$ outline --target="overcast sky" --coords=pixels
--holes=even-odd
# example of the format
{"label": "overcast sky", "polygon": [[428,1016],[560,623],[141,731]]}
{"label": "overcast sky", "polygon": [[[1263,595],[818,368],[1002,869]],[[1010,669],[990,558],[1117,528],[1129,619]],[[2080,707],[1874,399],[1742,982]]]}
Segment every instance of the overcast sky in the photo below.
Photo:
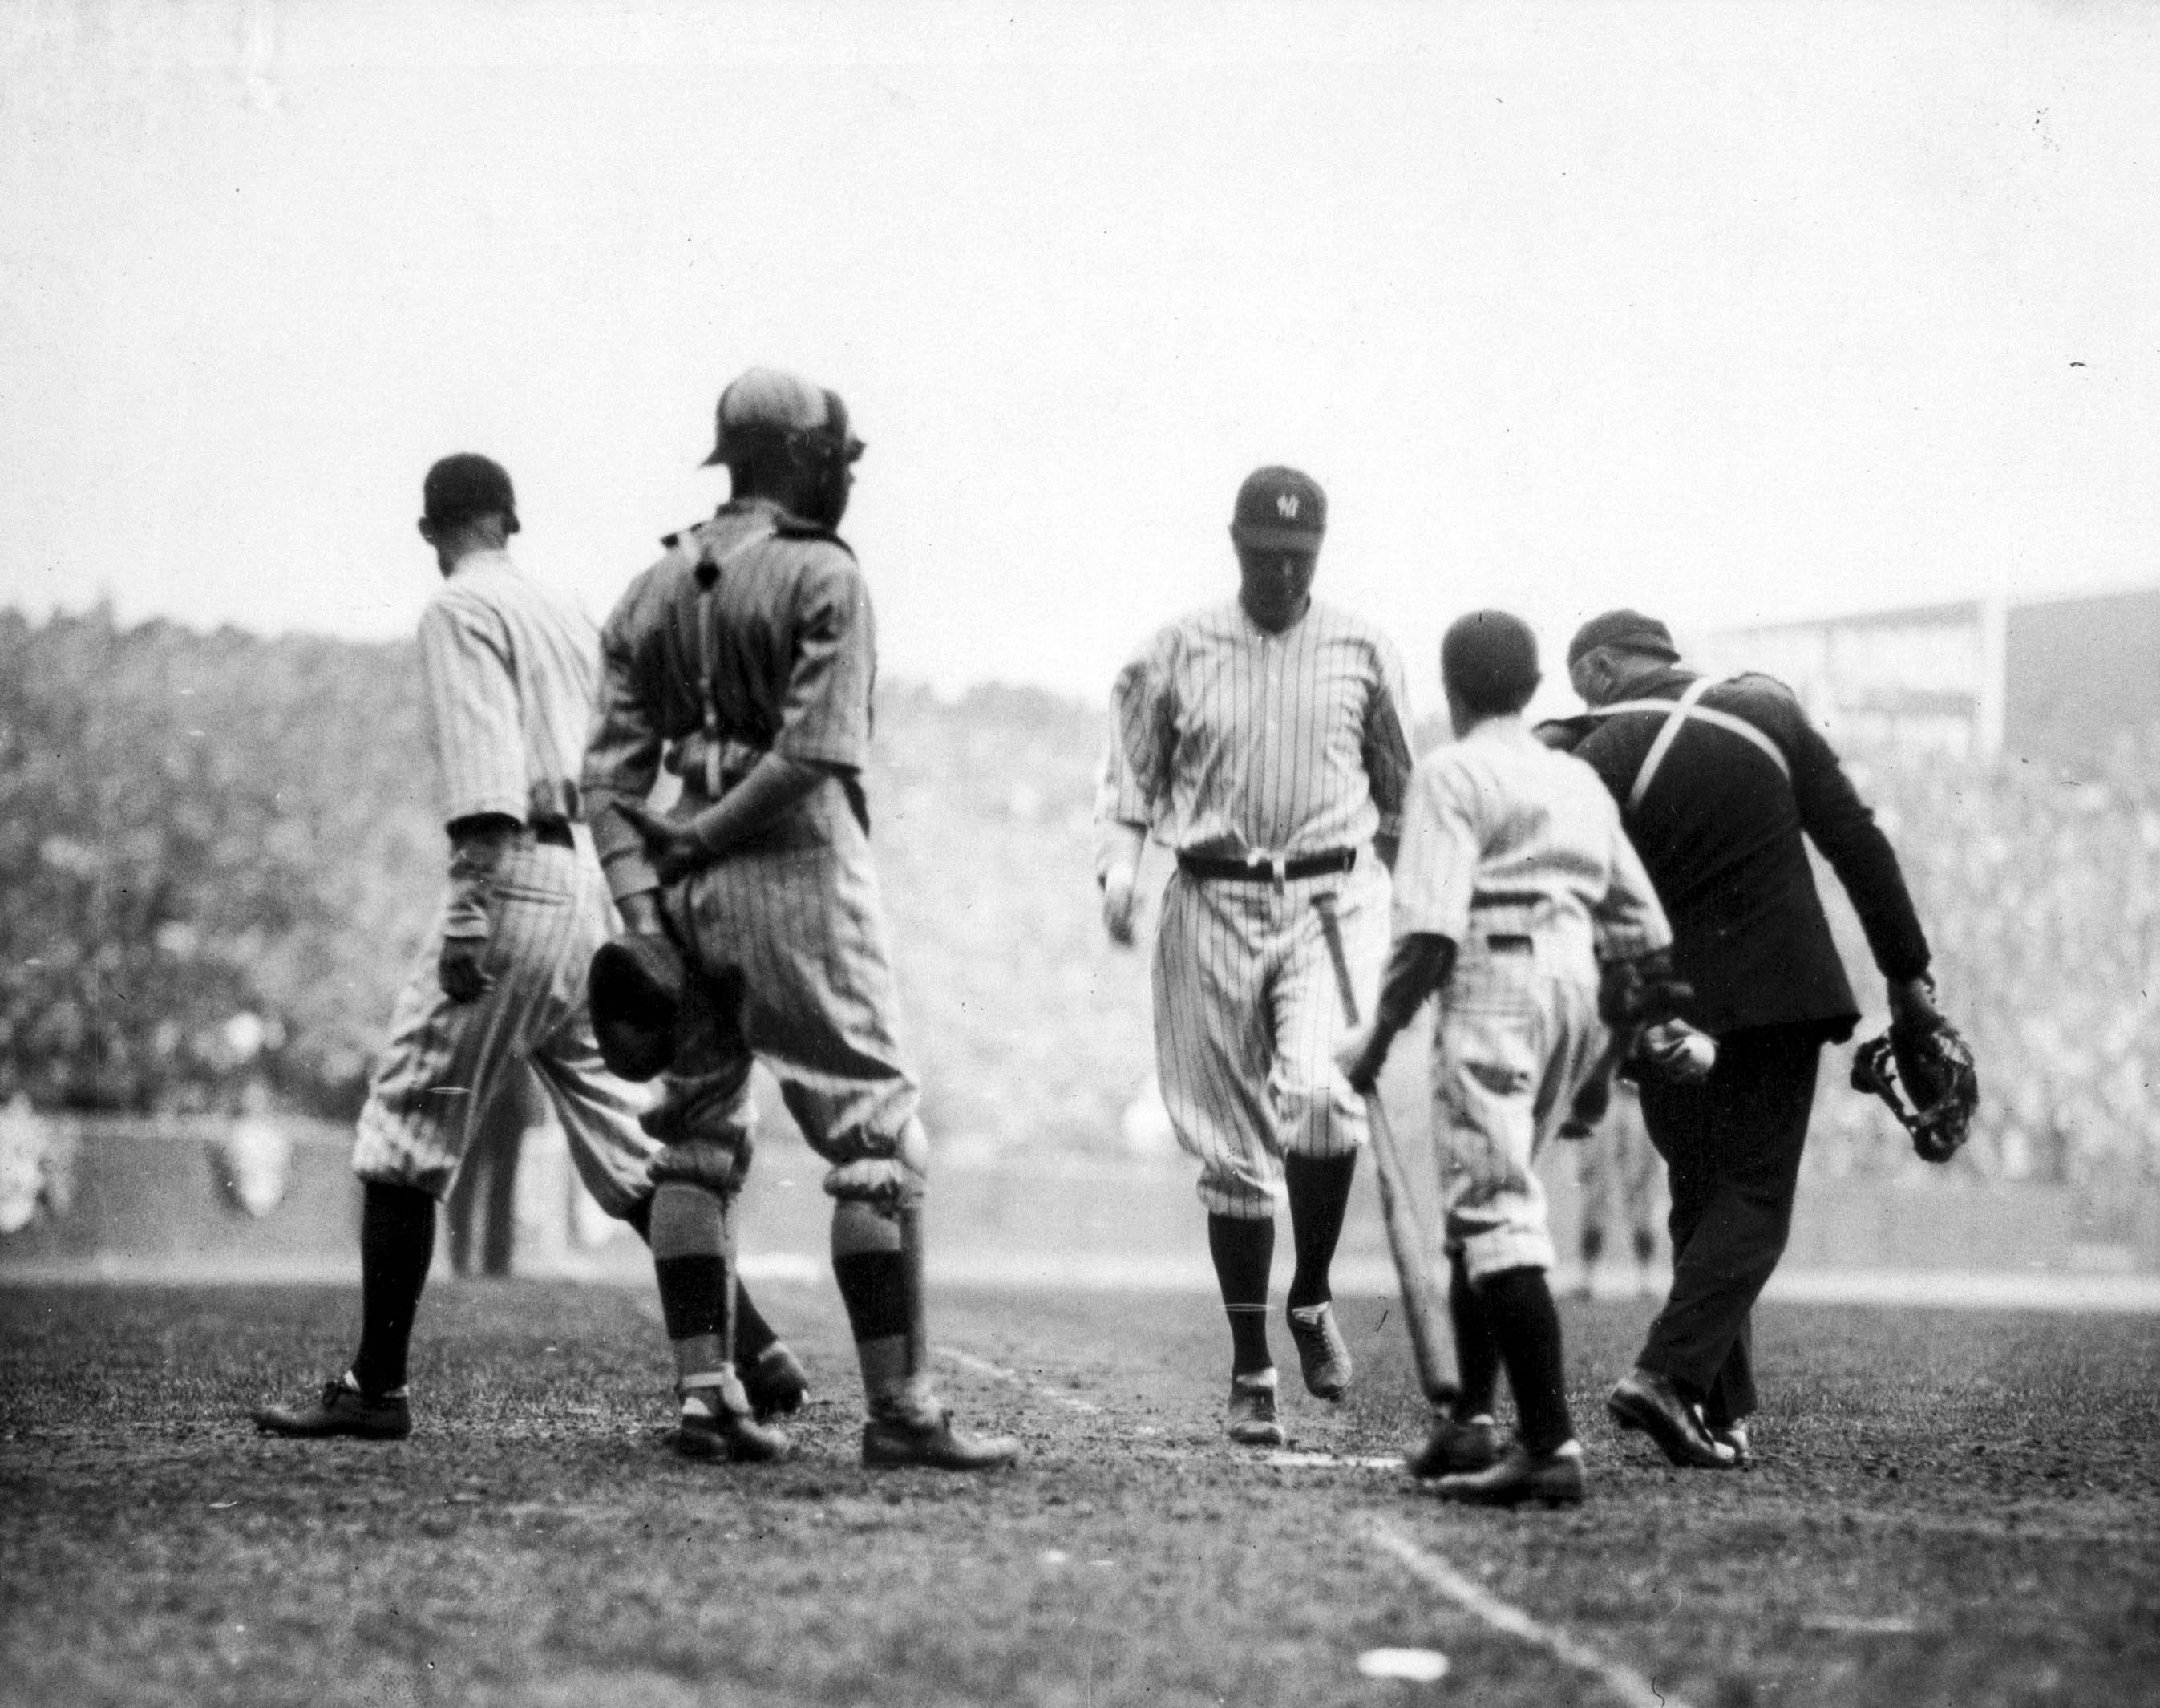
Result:
{"label": "overcast sky", "polygon": [[2148,6],[667,5],[231,1],[0,8],[0,600],[39,612],[110,596],[122,614],[377,637],[409,631],[434,573],[411,527],[428,462],[470,448],[505,461],[522,493],[523,560],[601,615],[661,535],[710,511],[725,476],[699,470],[720,385],[748,364],[783,364],[844,393],[869,444],[848,528],[875,590],[885,672],[953,687],[1005,678],[1094,696],[1151,626],[1233,585],[1225,525],[1237,480],[1259,462],[1295,462],[1327,486],[1334,518],[1318,592],[1387,623],[1428,693],[1436,634],[1462,609],[1508,605],[1557,637],[1587,613],[1624,601],[1696,629],[1986,593],[2038,594],[2160,579],[2160,8]]}

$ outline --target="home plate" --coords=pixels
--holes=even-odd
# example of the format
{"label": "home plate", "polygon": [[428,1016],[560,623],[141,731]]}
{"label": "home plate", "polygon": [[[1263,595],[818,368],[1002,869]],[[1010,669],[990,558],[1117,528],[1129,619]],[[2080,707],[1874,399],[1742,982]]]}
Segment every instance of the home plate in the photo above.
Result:
{"label": "home plate", "polygon": [[1401,1470],[1405,1462],[1400,1455],[1381,1456],[1339,1456],[1321,1451],[1276,1451],[1268,1455],[1265,1463],[1279,1468],[1335,1468],[1370,1470]]}
{"label": "home plate", "polygon": [[1444,1677],[1450,1665],[1446,1655],[1425,1648],[1374,1648],[1359,1655],[1357,1664],[1361,1674],[1369,1677],[1431,1682]]}

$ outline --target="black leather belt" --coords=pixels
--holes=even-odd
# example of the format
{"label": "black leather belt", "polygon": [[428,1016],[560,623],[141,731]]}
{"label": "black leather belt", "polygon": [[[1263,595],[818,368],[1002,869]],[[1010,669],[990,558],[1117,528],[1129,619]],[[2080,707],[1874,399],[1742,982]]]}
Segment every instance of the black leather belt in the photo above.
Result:
{"label": "black leather belt", "polygon": [[574,834],[569,823],[563,821],[548,821],[529,825],[530,833],[534,842],[567,849],[575,848]]}
{"label": "black leather belt", "polygon": [[1285,883],[1312,877],[1349,872],[1356,863],[1356,850],[1345,849],[1285,858],[1253,855],[1245,859],[1180,852],[1176,855],[1180,869],[1197,880],[1210,880]]}

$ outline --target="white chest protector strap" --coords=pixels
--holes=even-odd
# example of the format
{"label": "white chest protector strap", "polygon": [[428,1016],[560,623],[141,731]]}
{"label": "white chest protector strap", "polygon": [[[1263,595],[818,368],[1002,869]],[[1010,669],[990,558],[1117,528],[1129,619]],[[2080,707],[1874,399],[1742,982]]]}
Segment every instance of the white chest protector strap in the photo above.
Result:
{"label": "white chest protector strap", "polygon": [[1782,749],[1761,729],[1742,718],[1700,703],[1704,693],[1718,683],[1707,677],[1697,677],[1675,701],[1659,698],[1627,701],[1593,709],[1591,715],[1602,718],[1632,713],[1662,714],[1664,720],[1633,783],[1625,810],[1631,814],[1638,809],[1683,725],[1691,720],[1705,723],[1741,736],[1768,757],[1790,784],[1791,766]]}

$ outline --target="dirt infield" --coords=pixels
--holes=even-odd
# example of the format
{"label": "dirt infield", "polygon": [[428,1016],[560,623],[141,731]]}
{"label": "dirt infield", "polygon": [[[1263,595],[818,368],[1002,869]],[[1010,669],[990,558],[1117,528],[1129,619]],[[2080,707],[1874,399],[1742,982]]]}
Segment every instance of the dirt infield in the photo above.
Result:
{"label": "dirt infield", "polygon": [[[662,1447],[665,1350],[643,1290],[526,1281],[437,1285],[423,1309],[413,1439],[388,1446],[264,1441],[243,1422],[251,1403],[304,1389],[345,1352],[352,1299],[340,1289],[6,1288],[0,1302],[0,1703],[54,1703],[1227,1704],[1596,1703],[1744,1704],[2149,1702],[2160,1667],[2160,1321],[1781,1303],[1767,1309],[1758,1342],[1770,1378],[1754,1472],[1679,1474],[1605,1426],[1596,1400],[1624,1363],[1648,1306],[1618,1300],[1568,1303],[1571,1384],[1593,1470],[1591,1500],[1579,1513],[1465,1514],[1415,1493],[1388,1463],[1416,1425],[1397,1322],[1380,1299],[1345,1300],[1361,1379],[1343,1408],[1290,1398],[1291,1452],[1278,1460],[1230,1448],[1218,1435],[1223,1338],[1215,1307],[1192,1294],[938,1289],[933,1326],[945,1389],[963,1414],[1021,1432],[1030,1451],[1019,1471],[982,1482],[860,1470],[843,1323],[828,1285],[769,1285],[769,1307],[808,1355],[817,1387],[795,1464],[761,1471],[686,1465]],[[1365,1675],[1359,1659],[1381,1649],[1438,1652],[1448,1667],[1436,1683]]]}

